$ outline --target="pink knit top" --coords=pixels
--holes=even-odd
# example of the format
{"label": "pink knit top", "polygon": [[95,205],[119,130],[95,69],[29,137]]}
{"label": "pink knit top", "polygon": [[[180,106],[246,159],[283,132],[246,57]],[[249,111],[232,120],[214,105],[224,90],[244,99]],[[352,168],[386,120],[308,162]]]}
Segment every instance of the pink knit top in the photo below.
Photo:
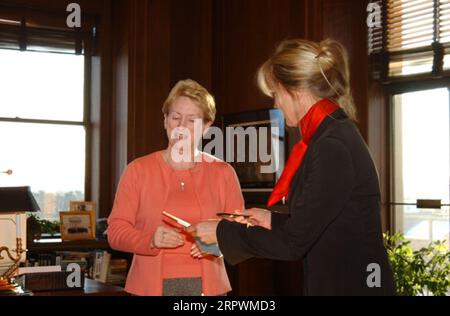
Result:
{"label": "pink knit top", "polygon": [[200,161],[192,170],[175,171],[164,160],[161,152],[157,152],[132,162],[126,169],[119,184],[113,209],[109,218],[108,239],[112,248],[122,251],[134,253],[133,262],[128,276],[125,290],[131,294],[153,296],[162,295],[163,278],[201,277],[203,281],[203,294],[208,295],[220,295],[232,290],[225,269],[223,258],[209,257],[200,260],[190,257],[190,249],[194,241],[190,236],[185,235],[186,242],[184,246],[176,249],[159,250],[150,247],[150,242],[157,227],[162,225],[178,227],[175,223],[162,215],[162,211],[166,211],[191,223],[195,223],[201,220],[217,218],[216,212],[231,212],[244,209],[244,202],[237,177],[231,165],[203,153],[203,158],[213,162]]}

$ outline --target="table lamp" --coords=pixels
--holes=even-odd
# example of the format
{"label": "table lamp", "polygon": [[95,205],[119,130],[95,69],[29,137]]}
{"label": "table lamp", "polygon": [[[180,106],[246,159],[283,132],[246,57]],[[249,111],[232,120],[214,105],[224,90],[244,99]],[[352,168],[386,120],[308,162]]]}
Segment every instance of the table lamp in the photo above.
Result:
{"label": "table lamp", "polygon": [[9,283],[11,278],[19,267],[22,255],[27,250],[23,248],[22,241],[22,227],[20,218],[20,214],[39,211],[39,207],[31,192],[30,187],[0,187],[0,215],[15,215],[15,222],[13,218],[0,218],[0,231],[6,231],[6,225],[14,224],[16,229],[16,249],[11,249],[6,246],[1,247],[5,241],[0,239],[0,262],[5,259],[2,255],[4,251],[7,256],[12,262],[11,266],[0,276],[0,288],[2,284]]}

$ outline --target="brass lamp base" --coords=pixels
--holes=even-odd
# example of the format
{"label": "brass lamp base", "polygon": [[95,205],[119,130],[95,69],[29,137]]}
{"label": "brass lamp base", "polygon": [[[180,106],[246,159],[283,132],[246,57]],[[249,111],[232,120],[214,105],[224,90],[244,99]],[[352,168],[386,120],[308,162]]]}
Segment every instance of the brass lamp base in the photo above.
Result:
{"label": "brass lamp base", "polygon": [[0,292],[3,291],[13,291],[15,290],[17,286],[11,283],[11,281],[6,279],[0,279]]}
{"label": "brass lamp base", "polygon": [[[8,247],[0,247],[0,260],[4,259],[1,255],[2,252],[5,251],[9,259],[13,261],[13,263],[7,270],[7,271],[0,276],[0,291],[3,287],[7,287],[7,283],[9,286],[13,286],[11,283],[11,277],[15,274],[19,267],[21,258],[22,258],[22,254],[26,252],[26,249],[23,249],[22,244],[22,239],[17,237],[16,242],[16,250],[11,251]],[[12,252],[15,252],[15,256],[12,255]]]}

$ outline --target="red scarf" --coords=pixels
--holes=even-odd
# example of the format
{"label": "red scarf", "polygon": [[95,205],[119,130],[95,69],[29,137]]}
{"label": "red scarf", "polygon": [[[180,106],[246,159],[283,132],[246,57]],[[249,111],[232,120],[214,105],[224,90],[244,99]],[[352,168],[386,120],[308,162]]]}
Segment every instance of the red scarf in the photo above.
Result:
{"label": "red scarf", "polygon": [[296,173],[300,167],[305,154],[308,148],[309,143],[313,137],[318,128],[326,117],[337,110],[339,106],[327,99],[323,99],[314,105],[313,105],[306,115],[302,119],[299,124],[302,135],[302,140],[294,146],[283,172],[272,193],[268,201],[268,207],[273,206],[281,200],[287,199],[291,183]]}

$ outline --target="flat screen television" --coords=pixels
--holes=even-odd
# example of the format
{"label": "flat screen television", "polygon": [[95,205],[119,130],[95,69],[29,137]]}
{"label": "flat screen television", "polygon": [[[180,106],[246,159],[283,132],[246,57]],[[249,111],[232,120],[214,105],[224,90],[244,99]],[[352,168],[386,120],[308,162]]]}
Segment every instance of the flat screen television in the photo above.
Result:
{"label": "flat screen television", "polygon": [[[245,196],[245,193],[266,193],[258,200],[264,201],[270,193],[280,177],[285,164],[286,140],[286,131],[284,118],[282,112],[277,109],[268,109],[248,112],[228,114],[223,116],[223,128],[225,140],[225,153],[226,161],[230,163],[235,169]],[[249,199],[247,194],[246,201]]]}

